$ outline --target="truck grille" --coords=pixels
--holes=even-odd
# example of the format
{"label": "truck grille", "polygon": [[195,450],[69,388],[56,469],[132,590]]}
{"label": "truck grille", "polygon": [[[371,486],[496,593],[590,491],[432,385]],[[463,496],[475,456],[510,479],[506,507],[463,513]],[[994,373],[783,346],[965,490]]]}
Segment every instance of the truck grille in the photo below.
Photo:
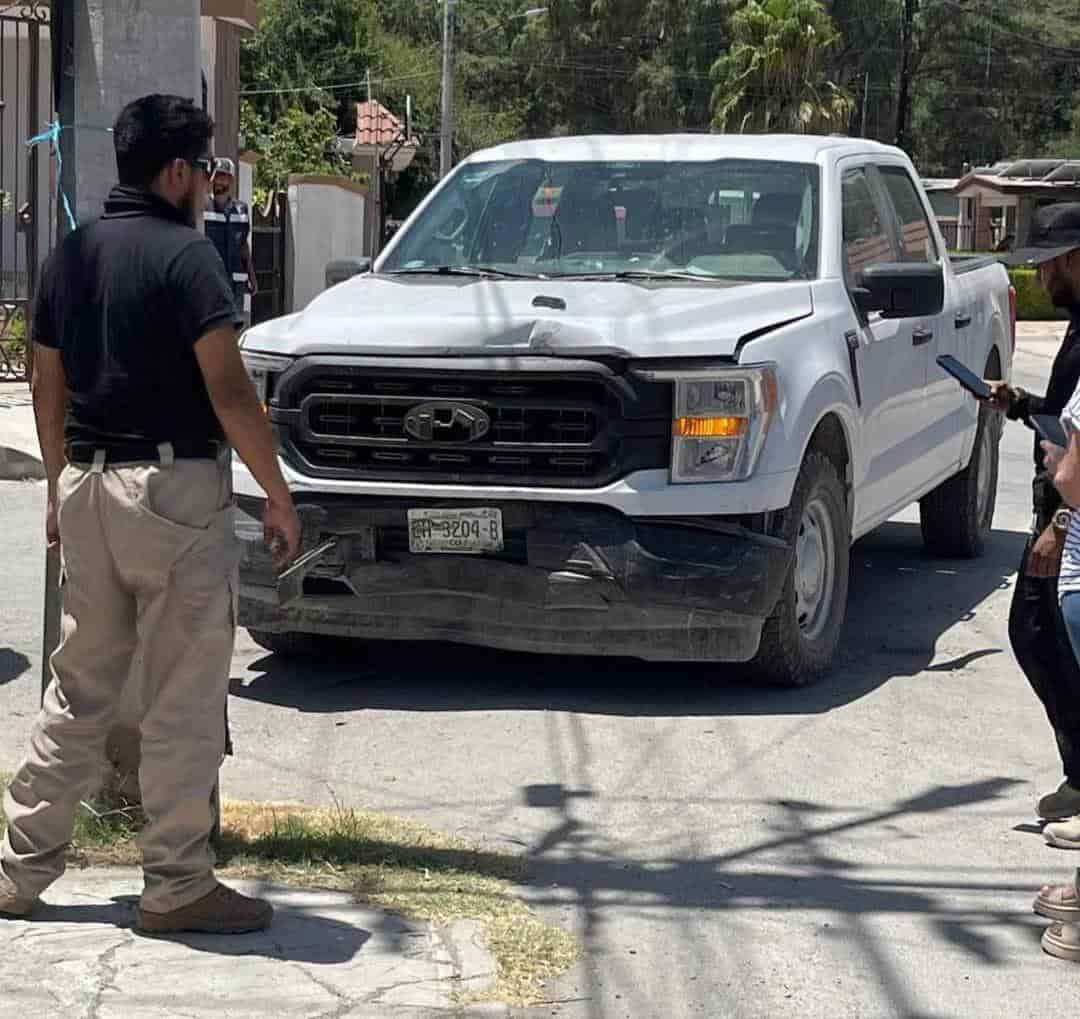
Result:
{"label": "truck grille", "polygon": [[[668,389],[595,375],[523,372],[410,371],[323,364],[315,363],[292,370],[280,382],[271,411],[286,456],[294,459],[299,470],[317,476],[388,480],[423,479],[437,483],[474,482],[597,486],[633,470],[667,465],[670,430],[670,399]],[[642,406],[637,389],[649,389],[646,408]]]}

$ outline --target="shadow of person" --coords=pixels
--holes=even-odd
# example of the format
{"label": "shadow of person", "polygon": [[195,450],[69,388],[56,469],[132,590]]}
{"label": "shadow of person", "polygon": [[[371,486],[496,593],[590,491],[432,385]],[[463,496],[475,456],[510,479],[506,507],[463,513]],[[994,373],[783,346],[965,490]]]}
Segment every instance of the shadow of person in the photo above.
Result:
{"label": "shadow of person", "polygon": [[226,935],[185,932],[165,935],[145,935],[134,928],[138,895],[122,894],[94,903],[42,903],[28,922],[39,932],[53,925],[58,929],[68,925],[92,925],[131,931],[139,937],[162,946],[154,951],[169,956],[175,951],[192,950],[222,956],[247,957],[254,956],[321,966],[343,965],[352,961],[372,936],[371,927],[377,922],[380,936],[396,939],[405,947],[416,938],[418,932],[403,919],[383,916],[356,903],[348,893],[292,888],[275,884],[244,882],[244,892],[267,898],[275,907],[274,921],[269,930],[242,935]]}
{"label": "shadow of person", "polygon": [[17,679],[29,670],[31,666],[30,660],[26,655],[11,648],[0,648],[0,685],[4,685]]}

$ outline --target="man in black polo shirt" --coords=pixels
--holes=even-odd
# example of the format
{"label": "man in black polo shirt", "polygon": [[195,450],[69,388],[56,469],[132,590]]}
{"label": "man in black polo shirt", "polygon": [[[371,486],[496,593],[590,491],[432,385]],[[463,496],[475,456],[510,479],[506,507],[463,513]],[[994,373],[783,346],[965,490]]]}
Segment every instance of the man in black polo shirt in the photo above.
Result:
{"label": "man in black polo shirt", "polygon": [[233,644],[237,554],[232,520],[231,445],[269,496],[263,526],[281,568],[299,551],[300,527],[255,389],[244,371],[233,326],[233,293],[217,252],[193,226],[209,185],[212,121],[189,100],[152,94],[125,107],[113,129],[120,184],[109,194],[103,218],[70,234],[45,268],[33,318],[35,414],[48,481],[47,539],[62,544],[65,577],[63,640],[52,661],[54,675],[30,738],[30,750],[3,800],[9,824],[0,849],[0,915],[27,916],[43,890],[61,874],[77,805],[101,770],[105,741],[121,693],[136,698],[142,745],[140,784],[148,823],[141,837],[146,882],[135,921],[141,930],[237,933],[265,928],[272,919],[269,904],[240,895],[215,881],[210,848],[211,798],[225,742],[224,713]]}
{"label": "man in black polo shirt", "polygon": [[[1080,668],[1073,653],[1058,602],[1058,576],[1070,516],[1045,469],[1045,456],[1037,435],[1033,438],[1034,464],[1032,533],[1022,558],[1010,611],[1009,634],[1014,653],[1032,688],[1041,701],[1053,727],[1065,777],[1058,789],[1040,798],[1036,808],[1041,819],[1056,821],[1080,815]],[[995,380],[992,406],[1031,427],[1032,415],[1059,416],[1080,382],[1080,291],[1077,284],[1080,253],[1080,203],[1056,203],[1035,211],[1027,246],[1004,259],[1009,264],[1035,267],[1054,304],[1070,314],[1070,326],[1054,360],[1045,396],[1037,396]]]}

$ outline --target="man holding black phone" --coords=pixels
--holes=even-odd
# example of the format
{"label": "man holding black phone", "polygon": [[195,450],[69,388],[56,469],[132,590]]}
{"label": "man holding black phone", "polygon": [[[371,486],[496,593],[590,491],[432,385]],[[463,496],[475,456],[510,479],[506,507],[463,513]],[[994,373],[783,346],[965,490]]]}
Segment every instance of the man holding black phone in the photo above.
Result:
{"label": "man holding black phone", "polygon": [[[1035,435],[1032,536],[1024,551],[1010,612],[1009,637],[1020,666],[1044,706],[1055,733],[1065,778],[1058,790],[1041,798],[1037,807],[1039,816],[1050,822],[1064,822],[1076,829],[1076,848],[1080,848],[1080,667],[1071,647],[1058,600],[1058,577],[1071,515],[1048,476],[1040,436]],[[1027,245],[1004,258],[1009,265],[1033,267],[1056,307],[1069,311],[1071,322],[1054,362],[1045,396],[1037,396],[1001,381],[987,380],[992,390],[987,405],[1034,429],[1034,416],[1059,417],[1080,382],[1080,203],[1057,203],[1035,211]]]}

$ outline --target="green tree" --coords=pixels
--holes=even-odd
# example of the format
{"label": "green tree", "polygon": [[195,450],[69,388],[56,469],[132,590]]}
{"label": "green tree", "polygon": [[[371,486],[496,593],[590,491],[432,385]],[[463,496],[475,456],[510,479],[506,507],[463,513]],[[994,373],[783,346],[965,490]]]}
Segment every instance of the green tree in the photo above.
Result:
{"label": "green tree", "polygon": [[325,107],[335,110],[341,132],[347,132],[354,124],[355,99],[364,91],[360,83],[349,89],[315,90],[311,86],[344,82],[362,82],[371,63],[372,41],[378,27],[375,0],[262,0],[258,30],[241,45],[241,84],[244,91],[258,92],[248,97],[261,119],[267,123],[297,105],[310,111]]}
{"label": "green tree", "polygon": [[714,126],[720,130],[751,131],[787,130],[801,132],[846,127],[855,104],[846,89],[822,76],[826,55],[841,39],[829,15],[818,0],[750,0],[731,17],[732,44],[730,50],[712,65],[717,84],[713,94]]}
{"label": "green tree", "polygon": [[323,108],[310,113],[299,107],[291,107],[274,121],[268,134],[255,137],[262,123],[257,112],[249,102],[241,108],[241,128],[246,137],[251,138],[260,156],[254,175],[256,204],[263,204],[270,192],[284,188],[291,173],[317,173],[351,177],[355,176],[348,160],[336,152],[337,124],[334,114],[330,110]]}

